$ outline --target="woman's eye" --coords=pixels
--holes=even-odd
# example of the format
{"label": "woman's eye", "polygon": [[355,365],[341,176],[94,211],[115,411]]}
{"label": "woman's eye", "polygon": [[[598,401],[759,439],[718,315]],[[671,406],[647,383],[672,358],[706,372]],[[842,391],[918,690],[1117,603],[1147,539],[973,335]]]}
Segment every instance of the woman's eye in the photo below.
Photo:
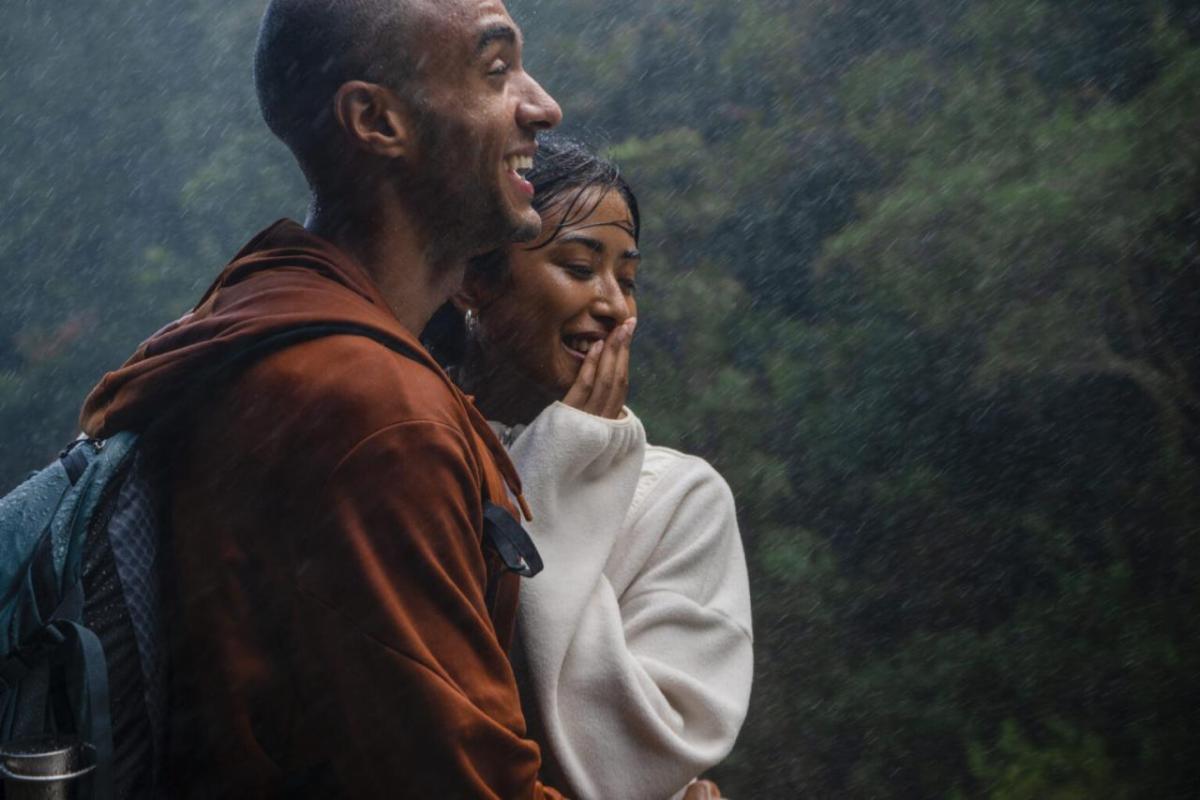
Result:
{"label": "woman's eye", "polygon": [[571,276],[581,279],[590,279],[594,274],[594,270],[590,265],[584,264],[567,264],[562,266]]}
{"label": "woman's eye", "polygon": [[497,59],[490,67],[487,74],[490,76],[503,75],[509,71],[510,65],[505,61],[501,59]]}

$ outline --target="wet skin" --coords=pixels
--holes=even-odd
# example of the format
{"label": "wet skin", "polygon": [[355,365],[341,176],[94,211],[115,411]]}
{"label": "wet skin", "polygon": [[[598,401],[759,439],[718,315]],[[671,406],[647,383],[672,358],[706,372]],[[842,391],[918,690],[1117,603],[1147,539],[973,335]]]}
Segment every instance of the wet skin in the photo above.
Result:
{"label": "wet skin", "polygon": [[513,171],[530,162],[537,133],[557,125],[562,116],[558,105],[521,66],[521,34],[499,0],[409,0],[419,18],[409,23],[418,33],[410,43],[406,37],[391,44],[408,49],[413,71],[402,87],[355,79],[340,85],[332,100],[334,116],[344,136],[341,164],[313,205],[305,226],[356,258],[374,281],[389,308],[407,329],[420,332],[436,309],[460,287],[466,261],[473,255],[537,236],[541,219],[532,207],[528,184]]}
{"label": "wet skin", "polygon": [[587,194],[581,199],[581,207],[591,212],[558,229],[566,208],[556,207],[547,211],[539,237],[528,245],[512,245],[508,250],[507,277],[494,287],[481,280],[469,281],[466,292],[476,306],[486,369],[479,392],[481,405],[505,422],[527,422],[549,403],[559,399],[600,416],[618,416],[627,391],[629,347],[637,310],[636,279],[640,259],[628,206],[616,191]]}
{"label": "wet skin", "polygon": [[531,205],[533,187],[518,173],[527,169],[536,150],[535,134],[561,122],[561,108],[522,66],[522,35],[500,0],[457,0],[438,3],[428,13],[422,34],[421,99],[414,110],[415,140],[409,156],[411,185],[419,213],[434,219],[451,220],[457,235],[485,250],[500,242],[527,241],[539,233],[541,221]]}

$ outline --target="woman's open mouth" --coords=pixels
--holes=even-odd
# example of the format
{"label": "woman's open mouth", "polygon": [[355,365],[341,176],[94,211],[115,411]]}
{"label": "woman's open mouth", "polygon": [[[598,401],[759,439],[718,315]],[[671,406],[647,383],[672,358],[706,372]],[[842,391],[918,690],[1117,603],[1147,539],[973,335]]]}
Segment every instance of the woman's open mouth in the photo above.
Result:
{"label": "woman's open mouth", "polygon": [[597,342],[601,341],[602,337],[592,334],[586,335],[573,335],[563,337],[564,348],[573,356],[581,360],[585,358],[590,350]]}

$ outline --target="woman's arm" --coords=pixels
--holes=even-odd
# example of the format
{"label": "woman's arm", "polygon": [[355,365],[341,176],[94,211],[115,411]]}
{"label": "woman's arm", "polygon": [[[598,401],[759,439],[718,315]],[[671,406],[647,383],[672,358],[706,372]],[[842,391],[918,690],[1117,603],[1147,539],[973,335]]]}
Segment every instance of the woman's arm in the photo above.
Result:
{"label": "woman's arm", "polygon": [[523,585],[518,636],[541,737],[572,788],[582,797],[616,797],[664,800],[728,753],[745,716],[752,670],[749,601],[745,566],[731,492],[708,463],[661,448],[650,448],[642,464],[643,437],[638,423],[635,448],[614,439],[608,450],[596,450],[600,430],[636,423],[635,417],[610,422],[561,406],[554,406],[516,441],[513,452],[536,516],[531,531],[547,565],[542,576]]}

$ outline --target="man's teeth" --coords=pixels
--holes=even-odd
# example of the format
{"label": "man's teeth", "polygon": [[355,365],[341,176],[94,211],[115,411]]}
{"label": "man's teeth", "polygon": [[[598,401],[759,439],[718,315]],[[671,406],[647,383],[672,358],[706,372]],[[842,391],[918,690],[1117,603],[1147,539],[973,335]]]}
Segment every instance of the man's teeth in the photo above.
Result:
{"label": "man's teeth", "polygon": [[505,163],[508,169],[519,174],[532,169],[534,159],[530,156],[520,155],[513,155],[505,158]]}

